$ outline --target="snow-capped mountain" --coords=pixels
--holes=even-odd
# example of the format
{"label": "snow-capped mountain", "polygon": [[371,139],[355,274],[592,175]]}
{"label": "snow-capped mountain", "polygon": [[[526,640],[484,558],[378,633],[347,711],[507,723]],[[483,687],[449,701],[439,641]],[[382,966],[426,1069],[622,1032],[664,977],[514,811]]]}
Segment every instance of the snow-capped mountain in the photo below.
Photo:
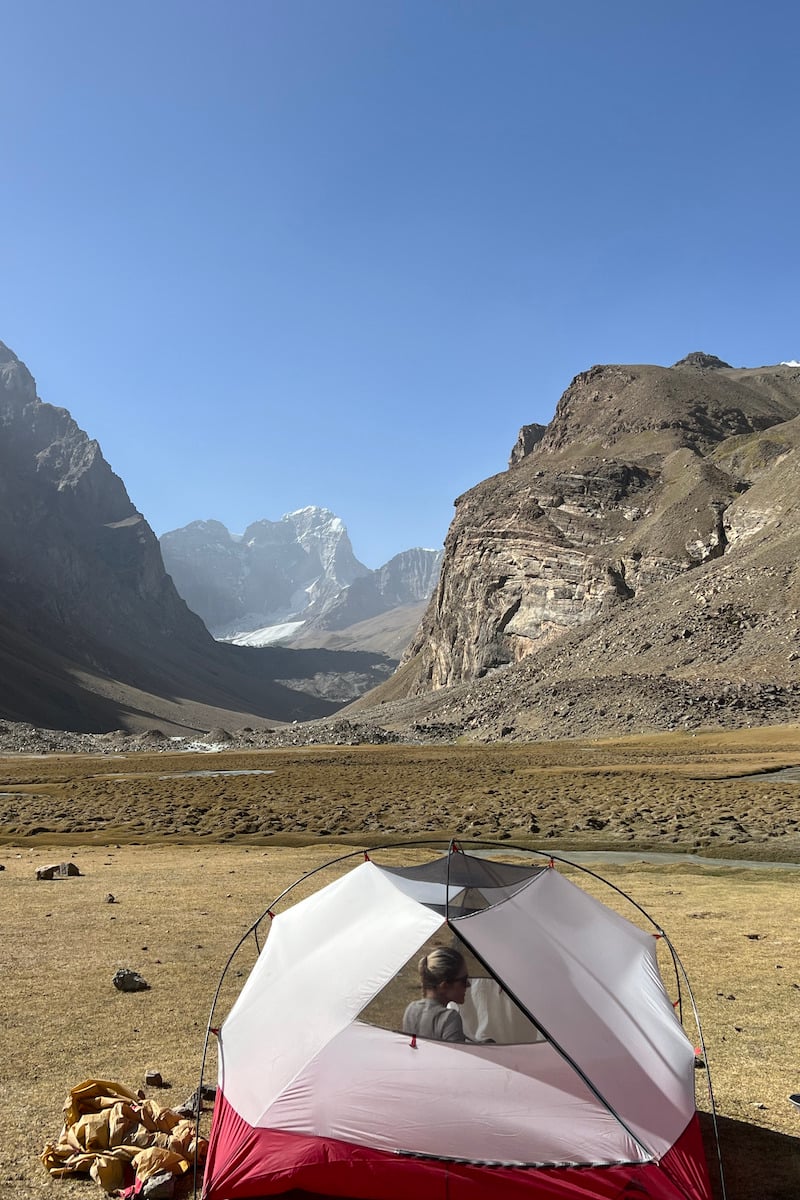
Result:
{"label": "snow-capped mountain", "polygon": [[242,535],[232,534],[218,521],[197,521],[161,536],[161,547],[165,565],[178,591],[216,638],[250,646],[292,641],[301,632],[337,630],[396,608],[427,600],[435,584],[441,555],[439,551],[416,549],[404,552],[373,572],[356,558],[343,521],[328,509],[310,506],[285,515],[278,521],[260,520],[250,525]]}
{"label": "snow-capped mountain", "polygon": [[377,569],[359,577],[324,604],[313,604],[306,613],[304,635],[314,631],[339,631],[397,608],[413,605],[428,600],[437,582],[442,555],[440,551],[420,548],[414,548],[402,552]]}

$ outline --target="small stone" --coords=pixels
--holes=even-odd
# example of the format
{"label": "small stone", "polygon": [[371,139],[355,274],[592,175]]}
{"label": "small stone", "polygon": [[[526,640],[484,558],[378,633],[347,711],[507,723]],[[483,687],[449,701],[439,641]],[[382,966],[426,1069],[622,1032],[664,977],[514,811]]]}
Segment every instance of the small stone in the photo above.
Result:
{"label": "small stone", "polygon": [[164,1086],[162,1074],[156,1070],[147,1070],[144,1079],[145,1086],[155,1087],[160,1088]]}
{"label": "small stone", "polygon": [[125,992],[133,992],[149,990],[150,986],[138,972],[127,968],[120,968],[114,975],[112,979],[113,985],[119,990]]}
{"label": "small stone", "polygon": [[173,1109],[179,1115],[186,1118],[196,1116],[198,1112],[203,1112],[205,1108],[205,1103],[214,1103],[216,1096],[216,1085],[202,1085],[180,1105]]}

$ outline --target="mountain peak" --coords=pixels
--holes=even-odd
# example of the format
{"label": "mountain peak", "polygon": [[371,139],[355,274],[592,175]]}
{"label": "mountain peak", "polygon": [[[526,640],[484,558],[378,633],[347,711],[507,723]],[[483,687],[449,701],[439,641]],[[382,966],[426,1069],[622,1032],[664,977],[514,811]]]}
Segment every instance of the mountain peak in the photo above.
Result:
{"label": "mountain peak", "polygon": [[292,526],[300,537],[310,535],[318,537],[327,533],[337,537],[348,537],[344,521],[329,509],[318,506],[307,506],[283,515],[281,521]]}
{"label": "mountain peak", "polygon": [[731,365],[716,356],[699,351],[695,351],[690,353],[673,365],[676,367],[692,367],[700,369],[732,369]]}
{"label": "mountain peak", "polygon": [[283,515],[277,522],[264,518],[250,524],[241,537],[233,537],[219,522],[197,523],[164,534],[160,544],[168,570],[189,607],[198,613],[216,636],[224,637],[294,621],[309,605],[334,598],[342,588],[370,572],[355,556],[343,520],[329,509],[311,505]]}
{"label": "mountain peak", "polygon": [[23,405],[36,400],[36,385],[33,377],[24,363],[4,343],[0,342],[0,391],[7,394],[7,400],[17,404],[21,401]]}
{"label": "mountain peak", "polygon": [[292,511],[283,515],[281,519],[285,521],[301,517],[310,520],[330,521],[331,519],[341,521],[329,508],[315,505],[308,505]]}

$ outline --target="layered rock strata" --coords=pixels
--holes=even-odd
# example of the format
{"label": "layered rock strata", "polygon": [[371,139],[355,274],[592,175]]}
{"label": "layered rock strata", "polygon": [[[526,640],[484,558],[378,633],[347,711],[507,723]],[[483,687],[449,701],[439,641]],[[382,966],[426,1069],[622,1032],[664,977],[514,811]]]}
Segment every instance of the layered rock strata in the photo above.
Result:
{"label": "layered rock strata", "polygon": [[800,410],[800,370],[793,366],[735,370],[708,355],[693,355],[673,367],[600,365],[577,376],[561,398],[549,427],[524,426],[507,471],[483,482],[459,498],[446,543],[439,584],[404,661],[408,691],[418,694],[479,678],[495,669],[527,659],[567,633],[641,597],[668,597],[673,581],[704,564],[735,557],[746,544],[798,513],[797,464],[797,417]]}

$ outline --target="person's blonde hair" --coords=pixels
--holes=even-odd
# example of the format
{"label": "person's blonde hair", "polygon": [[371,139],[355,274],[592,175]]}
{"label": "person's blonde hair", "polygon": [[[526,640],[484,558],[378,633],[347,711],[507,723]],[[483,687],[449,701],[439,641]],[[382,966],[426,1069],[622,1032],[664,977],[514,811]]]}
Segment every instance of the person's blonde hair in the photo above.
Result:
{"label": "person's blonde hair", "polygon": [[461,974],[465,972],[466,964],[463,956],[458,950],[448,947],[436,947],[420,960],[418,966],[421,984],[423,992],[434,989],[443,983],[451,983]]}

